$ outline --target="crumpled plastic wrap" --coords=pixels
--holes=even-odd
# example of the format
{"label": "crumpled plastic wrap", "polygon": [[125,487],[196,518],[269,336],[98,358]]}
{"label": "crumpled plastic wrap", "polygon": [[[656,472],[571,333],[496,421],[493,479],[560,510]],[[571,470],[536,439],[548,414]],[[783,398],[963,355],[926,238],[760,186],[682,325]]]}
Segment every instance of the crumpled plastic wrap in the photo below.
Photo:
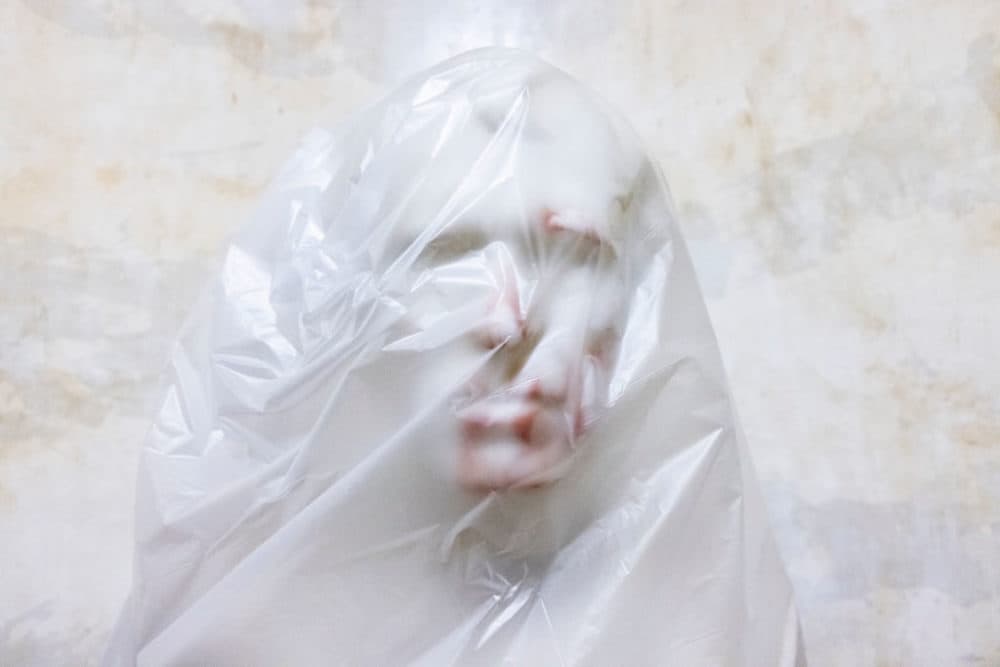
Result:
{"label": "crumpled plastic wrap", "polygon": [[583,85],[526,53],[492,48],[465,54],[418,76],[335,132],[313,132],[274,183],[251,223],[237,234],[174,350],[162,402],[143,452],[138,485],[134,585],[105,657],[108,665],[742,665],[750,667],[804,664],[792,594],[774,545],[734,412],[714,335],[662,179],[629,126]]}

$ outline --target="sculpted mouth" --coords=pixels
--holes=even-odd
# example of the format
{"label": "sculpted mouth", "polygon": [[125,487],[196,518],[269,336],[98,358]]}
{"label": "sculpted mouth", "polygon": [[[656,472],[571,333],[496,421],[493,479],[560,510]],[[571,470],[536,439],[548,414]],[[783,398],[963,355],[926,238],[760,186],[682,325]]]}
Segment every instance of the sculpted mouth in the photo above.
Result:
{"label": "sculpted mouth", "polygon": [[520,488],[536,488],[554,481],[561,473],[561,463],[569,459],[577,440],[585,430],[583,414],[578,397],[545,395],[539,390],[539,383],[534,382],[475,400],[457,411],[461,433],[457,470],[459,483],[469,491],[484,492]]}

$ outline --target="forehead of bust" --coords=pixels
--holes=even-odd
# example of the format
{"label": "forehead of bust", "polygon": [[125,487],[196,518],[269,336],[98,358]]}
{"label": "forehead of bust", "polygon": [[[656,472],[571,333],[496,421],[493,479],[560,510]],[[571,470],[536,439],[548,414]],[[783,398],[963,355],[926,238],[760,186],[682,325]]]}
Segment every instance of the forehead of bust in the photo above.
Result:
{"label": "forehead of bust", "polygon": [[515,62],[509,67],[449,89],[431,77],[420,87],[385,147],[392,162],[386,176],[383,209],[389,220],[386,252],[401,253],[412,243],[427,242],[440,234],[474,230],[497,240],[531,231],[556,215],[566,225],[613,244],[625,233],[623,212],[632,194],[643,157],[633,138],[616,118],[590,92],[564,74],[547,67]]}

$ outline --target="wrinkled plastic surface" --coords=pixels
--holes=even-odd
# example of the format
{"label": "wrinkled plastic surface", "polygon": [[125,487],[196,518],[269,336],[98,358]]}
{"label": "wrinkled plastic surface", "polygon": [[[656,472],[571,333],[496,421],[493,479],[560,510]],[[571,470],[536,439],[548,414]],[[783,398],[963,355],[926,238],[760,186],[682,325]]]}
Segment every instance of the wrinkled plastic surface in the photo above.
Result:
{"label": "wrinkled plastic surface", "polygon": [[750,665],[803,665],[796,613],[732,408],[716,343],[661,177],[626,124],[581,84],[525,53],[487,49],[453,59],[415,78],[336,132],[314,132],[280,175],[250,224],[237,235],[174,351],[164,398],[143,452],[138,491],[134,585],[106,657],[110,665]]}

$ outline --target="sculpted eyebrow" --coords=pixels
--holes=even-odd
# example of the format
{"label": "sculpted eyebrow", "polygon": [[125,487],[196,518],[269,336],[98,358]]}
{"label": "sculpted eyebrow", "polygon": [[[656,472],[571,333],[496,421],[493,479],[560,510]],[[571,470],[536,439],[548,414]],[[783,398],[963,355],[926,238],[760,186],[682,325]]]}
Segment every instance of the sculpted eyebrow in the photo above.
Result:
{"label": "sculpted eyebrow", "polygon": [[459,228],[451,230],[446,230],[437,236],[428,243],[420,254],[421,258],[433,258],[439,260],[457,258],[468,253],[484,248],[490,241],[483,230],[464,228]]}

